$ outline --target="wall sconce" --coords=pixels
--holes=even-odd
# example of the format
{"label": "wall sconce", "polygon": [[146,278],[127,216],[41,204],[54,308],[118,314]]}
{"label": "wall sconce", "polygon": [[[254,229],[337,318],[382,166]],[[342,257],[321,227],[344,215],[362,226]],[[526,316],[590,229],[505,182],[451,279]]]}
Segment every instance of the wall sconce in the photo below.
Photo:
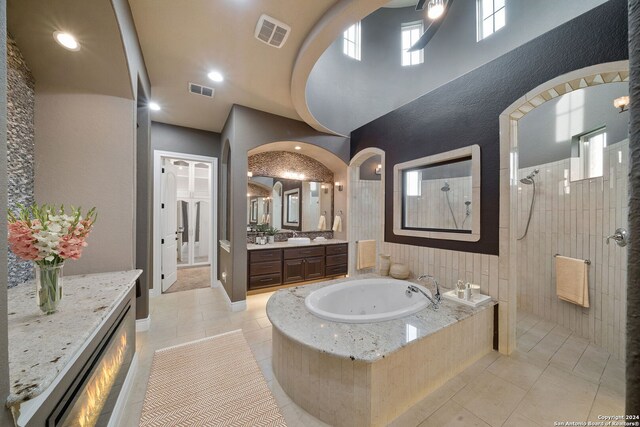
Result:
{"label": "wall sconce", "polygon": [[328,194],[328,186],[324,184],[321,184],[321,189],[323,190],[324,194]]}
{"label": "wall sconce", "polygon": [[250,171],[248,171],[247,174],[248,177],[252,177],[253,175],[254,174]]}
{"label": "wall sconce", "polygon": [[381,175],[382,171],[382,165],[380,164],[378,164],[375,170],[375,174],[377,175]]}
{"label": "wall sconce", "polygon": [[338,191],[342,192],[343,190],[343,185],[339,182],[335,182],[335,186],[337,187]]}
{"label": "wall sconce", "polygon": [[628,111],[628,107],[630,102],[629,97],[630,96],[621,96],[623,97],[616,98],[613,102],[614,107],[620,109],[619,113],[623,112]]}

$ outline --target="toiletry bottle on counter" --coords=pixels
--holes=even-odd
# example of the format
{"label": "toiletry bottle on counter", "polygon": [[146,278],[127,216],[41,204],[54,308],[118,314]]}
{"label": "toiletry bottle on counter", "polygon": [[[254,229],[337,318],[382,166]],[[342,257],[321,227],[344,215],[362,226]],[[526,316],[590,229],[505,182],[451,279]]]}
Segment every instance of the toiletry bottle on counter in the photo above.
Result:
{"label": "toiletry bottle on counter", "polygon": [[465,285],[464,292],[464,299],[468,301],[472,300],[471,299],[471,286],[469,282],[468,281]]}
{"label": "toiletry bottle on counter", "polygon": [[456,296],[461,299],[465,298],[464,297],[464,292],[465,286],[464,288],[464,283],[462,280],[458,280],[457,284],[456,285],[456,292],[457,290]]}

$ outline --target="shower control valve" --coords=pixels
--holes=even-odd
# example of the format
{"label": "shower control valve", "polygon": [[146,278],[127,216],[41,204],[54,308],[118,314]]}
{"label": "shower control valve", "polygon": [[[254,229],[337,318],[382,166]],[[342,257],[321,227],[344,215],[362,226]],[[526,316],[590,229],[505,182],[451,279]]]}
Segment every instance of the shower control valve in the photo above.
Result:
{"label": "shower control valve", "polygon": [[628,231],[624,228],[618,228],[613,235],[606,237],[606,242],[608,245],[610,240],[614,240],[618,246],[623,247],[627,246],[629,236]]}

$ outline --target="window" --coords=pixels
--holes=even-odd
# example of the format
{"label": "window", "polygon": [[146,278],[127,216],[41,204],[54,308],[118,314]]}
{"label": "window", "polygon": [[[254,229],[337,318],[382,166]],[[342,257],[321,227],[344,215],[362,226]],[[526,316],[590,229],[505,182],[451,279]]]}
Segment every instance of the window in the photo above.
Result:
{"label": "window", "polygon": [[424,63],[423,49],[412,52],[407,52],[419,39],[423,32],[423,21],[415,21],[417,22],[403,23],[401,27],[402,41],[402,66],[410,66]]}
{"label": "window", "polygon": [[358,22],[351,26],[345,31],[343,37],[343,53],[348,56],[359,61],[361,60],[361,24],[362,23]]}
{"label": "window", "polygon": [[604,127],[579,136],[574,140],[572,148],[572,160],[571,181],[594,178],[603,176],[604,160],[604,151],[607,145],[606,136],[606,128]]}
{"label": "window", "polygon": [[477,13],[478,17],[478,41],[484,39],[505,26],[506,22],[506,9],[505,4],[506,0],[478,0],[478,9]]}
{"label": "window", "polygon": [[407,171],[405,175],[406,183],[405,192],[406,196],[421,196],[421,171],[417,170]]}

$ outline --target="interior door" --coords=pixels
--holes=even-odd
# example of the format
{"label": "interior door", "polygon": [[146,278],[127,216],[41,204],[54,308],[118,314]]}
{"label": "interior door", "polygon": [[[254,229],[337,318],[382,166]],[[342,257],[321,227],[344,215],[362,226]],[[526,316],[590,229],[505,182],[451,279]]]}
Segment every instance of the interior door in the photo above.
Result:
{"label": "interior door", "polygon": [[162,264],[161,268],[162,280],[162,292],[166,291],[177,280],[177,212],[176,208],[177,202],[177,188],[176,167],[166,160],[164,160],[161,188],[161,201],[162,205],[161,212],[161,230]]}

